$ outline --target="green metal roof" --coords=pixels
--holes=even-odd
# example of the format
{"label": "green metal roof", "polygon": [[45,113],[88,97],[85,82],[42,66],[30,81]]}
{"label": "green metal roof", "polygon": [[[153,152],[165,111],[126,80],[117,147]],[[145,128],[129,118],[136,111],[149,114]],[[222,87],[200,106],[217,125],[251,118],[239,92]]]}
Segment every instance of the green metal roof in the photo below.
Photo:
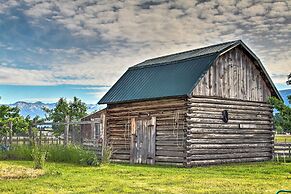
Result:
{"label": "green metal roof", "polygon": [[209,54],[218,53],[219,53],[227,48],[228,48],[236,44],[239,41],[230,41],[232,42],[228,42],[220,44],[210,46],[196,49],[178,53],[164,56],[151,59],[145,61],[134,66],[135,67],[145,66],[154,64],[163,63],[169,62],[182,60],[184,59],[196,57]]}
{"label": "green metal roof", "polygon": [[[186,96],[190,94],[199,81],[204,75],[215,60],[220,54],[229,49],[241,44],[247,48],[239,39],[238,41],[234,41],[206,47],[166,56],[150,59],[129,68],[122,76],[102,98],[97,104],[110,104],[135,101],[171,97]],[[269,80],[268,74],[267,76]]]}

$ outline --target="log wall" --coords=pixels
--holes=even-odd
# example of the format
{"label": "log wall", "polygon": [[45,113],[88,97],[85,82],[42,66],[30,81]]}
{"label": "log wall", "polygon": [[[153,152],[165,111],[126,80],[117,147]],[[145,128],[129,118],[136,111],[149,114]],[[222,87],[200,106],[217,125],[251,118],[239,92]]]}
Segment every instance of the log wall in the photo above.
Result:
{"label": "log wall", "polygon": [[[272,158],[274,138],[272,115],[272,107],[266,103],[262,102],[254,102],[238,100],[224,99],[220,99],[208,97],[193,97],[188,99],[187,127],[186,166],[204,165],[217,164],[231,162],[248,162],[269,160]],[[222,111],[227,109],[229,119],[226,124],[222,119]]]}
{"label": "log wall", "polygon": [[262,101],[266,102],[271,93],[272,87],[264,80],[267,80],[266,77],[260,70],[257,63],[248,56],[240,47],[236,47],[220,56],[214,63],[207,72],[194,89],[193,91],[193,95],[206,96],[212,96],[253,101]]}
{"label": "log wall", "polygon": [[156,117],[156,145],[155,164],[167,164],[182,165],[185,160],[186,154],[185,141],[186,121],[185,123],[186,107],[187,101],[184,99],[164,99],[160,100],[139,102],[126,103],[113,105],[109,105],[107,112],[107,141],[110,146],[112,146],[113,150],[112,160],[122,162],[129,162],[130,160],[131,127],[131,122],[132,118],[136,118],[136,120],[144,118],[147,119],[152,117]]}

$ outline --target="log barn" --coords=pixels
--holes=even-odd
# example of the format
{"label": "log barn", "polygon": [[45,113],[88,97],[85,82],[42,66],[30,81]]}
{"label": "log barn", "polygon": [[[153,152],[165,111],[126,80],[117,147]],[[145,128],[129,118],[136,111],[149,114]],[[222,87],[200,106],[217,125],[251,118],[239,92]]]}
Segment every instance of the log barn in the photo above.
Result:
{"label": "log barn", "polygon": [[272,108],[267,102],[269,96],[274,96],[281,99],[280,95],[259,59],[241,40],[238,40],[151,59],[130,67],[103,97],[98,104],[107,104],[106,113],[106,125],[105,132],[107,145],[112,146],[113,150],[112,160],[122,162],[149,164],[163,164],[182,165],[188,167],[200,165],[206,165],[237,162],[250,162],[271,160],[273,152],[274,135],[273,131]]}

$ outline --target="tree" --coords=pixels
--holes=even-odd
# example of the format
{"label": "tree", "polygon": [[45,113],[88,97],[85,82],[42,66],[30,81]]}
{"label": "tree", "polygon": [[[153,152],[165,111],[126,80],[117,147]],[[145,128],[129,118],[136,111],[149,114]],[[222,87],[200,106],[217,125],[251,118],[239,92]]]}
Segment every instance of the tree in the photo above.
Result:
{"label": "tree", "polygon": [[285,132],[291,132],[291,108],[288,106],[284,104],[284,102],[274,97],[270,97],[269,99],[269,103],[273,105],[275,109],[276,109],[280,112],[274,117],[275,123],[274,123],[276,127],[276,128],[280,129],[280,128]]}
{"label": "tree", "polygon": [[74,97],[72,102],[69,103],[69,109],[70,116],[71,118],[69,119],[75,121],[80,119],[85,116],[86,116],[87,107],[86,104],[76,97]]}
{"label": "tree", "polygon": [[29,137],[30,145],[34,145],[35,144],[34,139],[35,133],[39,130],[36,127],[36,125],[41,123],[44,122],[44,119],[40,118],[39,116],[35,116],[35,117],[31,119],[30,116],[27,116],[25,119],[28,124],[28,133]]}
{"label": "tree", "polygon": [[[270,97],[269,99],[269,103],[273,105],[275,109],[276,109],[280,112],[274,115],[274,123],[277,130],[277,131],[284,132],[291,132],[291,108],[287,105],[284,104],[284,102],[274,97]],[[291,85],[291,72],[288,76],[288,80],[286,82],[287,85]],[[288,96],[288,100],[290,104],[291,102],[291,96]]]}
{"label": "tree", "polygon": [[19,108],[15,107],[10,107],[6,105],[1,105],[0,108],[0,134],[1,136],[5,136],[7,139],[7,135],[9,132],[9,136],[10,144],[12,141],[12,137],[13,133],[23,133],[27,132],[28,128],[28,124],[25,119],[21,116],[20,116],[19,112],[20,112]]}
{"label": "tree", "polygon": [[[72,102],[69,103],[69,107],[70,119],[72,121],[77,121],[86,116],[87,107],[86,104],[76,97],[74,97]],[[74,125],[70,126],[70,127],[72,131],[72,141],[75,142],[77,138],[77,132],[81,131],[80,130],[80,125],[76,126]]]}
{"label": "tree", "polygon": [[[57,106],[53,109],[44,108],[43,110],[47,113],[46,118],[48,120],[55,122],[63,122],[63,123],[67,122],[66,118],[69,118],[70,121],[77,121],[81,119],[82,117],[86,116],[87,107],[85,103],[82,102],[79,98],[75,97],[74,96],[73,101],[69,102],[64,98],[60,98],[56,105]],[[53,128],[56,134],[60,135],[60,134],[64,133],[65,129],[65,125],[53,125]],[[74,125],[69,127],[74,130],[75,129]]]}
{"label": "tree", "polygon": [[[58,122],[66,122],[65,119],[69,114],[69,105],[66,99],[64,98],[60,98],[56,105],[56,107],[52,109],[49,109],[45,107],[42,109],[47,113],[46,116],[46,120],[52,121],[57,123]],[[59,135],[63,133],[64,129],[64,125],[60,126],[57,125],[53,125],[52,128],[53,128],[56,135]]]}

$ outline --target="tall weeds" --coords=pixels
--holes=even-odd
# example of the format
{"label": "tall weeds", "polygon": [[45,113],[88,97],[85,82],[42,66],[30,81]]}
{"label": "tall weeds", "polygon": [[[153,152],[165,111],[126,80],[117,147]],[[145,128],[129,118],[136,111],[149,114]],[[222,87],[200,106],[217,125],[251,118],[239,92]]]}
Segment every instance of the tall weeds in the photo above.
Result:
{"label": "tall weeds", "polygon": [[86,150],[80,146],[74,145],[66,145],[68,146],[60,145],[44,145],[36,147],[27,145],[13,145],[9,150],[5,151],[0,151],[0,160],[32,160],[38,158],[39,160],[43,158],[43,154],[40,153],[46,152],[46,161],[51,162],[58,162],[71,163],[83,165],[92,165],[94,166],[99,165],[100,161],[95,152]]}
{"label": "tall weeds", "polygon": [[34,147],[32,150],[32,155],[31,153],[33,160],[34,164],[34,168],[37,169],[42,169],[44,168],[45,160],[46,162],[47,151],[42,149],[38,147]]}

